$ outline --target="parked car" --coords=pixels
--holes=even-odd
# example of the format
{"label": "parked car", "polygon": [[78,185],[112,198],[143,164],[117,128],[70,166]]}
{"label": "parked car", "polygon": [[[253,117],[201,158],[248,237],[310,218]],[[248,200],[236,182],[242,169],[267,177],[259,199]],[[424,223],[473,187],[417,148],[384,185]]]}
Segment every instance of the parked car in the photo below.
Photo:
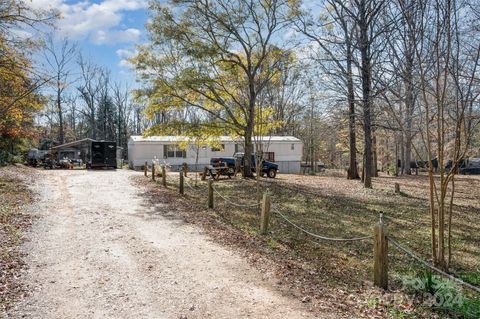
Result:
{"label": "parked car", "polygon": [[[230,169],[227,171],[236,172],[244,166],[244,153],[235,153],[233,157],[225,157],[211,158],[210,163],[212,167],[227,167]],[[278,164],[264,160],[262,160],[261,165],[261,171],[260,173],[262,176],[266,174],[270,178],[275,178],[278,171]],[[252,161],[251,159],[252,167],[252,172],[256,172],[256,156],[252,154]]]}

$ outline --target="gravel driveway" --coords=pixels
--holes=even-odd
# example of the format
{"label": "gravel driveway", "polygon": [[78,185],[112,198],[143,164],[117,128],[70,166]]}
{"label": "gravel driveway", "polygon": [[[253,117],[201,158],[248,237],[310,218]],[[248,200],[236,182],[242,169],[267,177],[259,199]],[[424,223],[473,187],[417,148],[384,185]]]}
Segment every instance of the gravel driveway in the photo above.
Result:
{"label": "gravel driveway", "polygon": [[[32,293],[16,306],[9,316],[16,318],[256,318],[313,318],[301,302],[282,295],[273,288],[272,281],[265,278],[236,253],[213,242],[195,226],[185,224],[176,219],[169,219],[152,213],[153,209],[138,195],[142,190],[134,187],[129,177],[140,173],[127,170],[107,171],[57,171],[41,171],[35,191],[39,193],[39,198],[32,210],[37,218],[24,248],[27,253],[26,261],[29,269],[24,279]],[[162,209],[162,201],[159,197],[157,209]]]}

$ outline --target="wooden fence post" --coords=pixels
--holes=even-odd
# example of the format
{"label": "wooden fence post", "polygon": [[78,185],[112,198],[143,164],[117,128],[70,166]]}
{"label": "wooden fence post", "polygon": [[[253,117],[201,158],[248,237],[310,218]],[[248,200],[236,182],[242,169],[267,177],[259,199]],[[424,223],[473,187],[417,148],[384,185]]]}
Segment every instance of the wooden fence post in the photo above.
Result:
{"label": "wooden fence post", "polygon": [[145,161],[144,170],[144,174],[146,178],[148,175],[147,171],[148,173],[148,163],[149,162]]}
{"label": "wooden fence post", "polygon": [[214,204],[213,187],[213,180],[209,179],[208,182],[208,207],[209,209],[213,209],[214,208]]}
{"label": "wooden fence post", "polygon": [[167,187],[166,178],[166,170],[165,165],[162,165],[162,183],[164,187]]}
{"label": "wooden fence post", "polygon": [[152,179],[154,182],[156,177],[155,176],[156,173],[155,172],[155,165],[156,164],[152,163]]}
{"label": "wooden fence post", "polygon": [[187,178],[188,168],[188,164],[184,163],[183,165],[182,163],[182,170],[185,178],[186,176]]}
{"label": "wooden fence post", "polygon": [[261,214],[260,233],[263,235],[267,234],[269,221],[270,219],[270,196],[268,193],[264,193],[263,196],[262,204],[261,209]]}
{"label": "wooden fence post", "polygon": [[201,179],[203,182],[206,178],[208,170],[208,168],[209,167],[205,166],[203,172],[203,174]]}
{"label": "wooden fence post", "polygon": [[383,217],[380,213],[380,221],[374,228],[374,285],[380,288],[387,290],[388,288],[388,241],[386,228],[383,222]]}
{"label": "wooden fence post", "polygon": [[400,193],[400,187],[399,183],[395,183],[394,187],[395,185],[395,193],[398,194]]}
{"label": "wooden fence post", "polygon": [[184,193],[184,176],[182,170],[180,170],[179,175],[180,179],[179,180],[179,193],[183,195]]}

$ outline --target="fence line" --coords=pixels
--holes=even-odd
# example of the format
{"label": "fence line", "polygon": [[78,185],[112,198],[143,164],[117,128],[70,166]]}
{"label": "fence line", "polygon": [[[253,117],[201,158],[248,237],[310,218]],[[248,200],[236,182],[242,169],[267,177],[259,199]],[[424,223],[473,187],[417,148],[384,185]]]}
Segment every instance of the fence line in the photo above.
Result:
{"label": "fence line", "polygon": [[167,184],[169,180],[170,181],[176,183],[177,181],[178,180],[174,177],[169,176],[168,171],[166,171],[166,176]]}
{"label": "fence line", "polygon": [[348,241],[359,241],[373,238],[373,236],[372,235],[368,236],[349,238],[339,238],[327,237],[316,234],[311,232],[296,224],[286,217],[286,216],[276,209],[272,210],[281,217],[281,218],[294,227],[307,234],[313,237],[321,240],[330,241],[339,241],[343,242]]}
{"label": "fence line", "polygon": [[218,190],[213,187],[214,192],[219,196],[225,201],[230,204],[239,207],[258,207],[262,204],[259,203],[251,204],[238,204],[230,200],[226,197],[221,194]]}
{"label": "fence line", "polygon": [[[480,293],[480,288],[465,282],[458,278],[439,269],[422,259],[410,250],[406,248],[393,238],[388,235],[387,239],[392,242],[395,247],[413,259],[430,269],[474,291]],[[312,237],[320,240],[337,242],[360,241],[374,238],[374,235],[367,236],[348,238],[339,238],[322,236],[309,231],[295,223],[277,209],[273,208],[272,211],[282,218],[286,222],[295,228]],[[228,198],[224,196],[216,189],[212,186],[213,191],[225,201],[233,206],[250,208],[255,207],[259,207],[262,203],[248,204],[239,204],[232,201]],[[185,183],[193,191],[200,191],[194,188],[188,181],[193,179],[187,176]],[[395,219],[381,214],[380,219],[387,218],[387,219],[395,222]],[[303,190],[308,194],[319,195],[311,192]],[[294,189],[300,194],[301,188]],[[279,187],[278,184],[271,182],[267,182]],[[168,177],[168,174],[166,174],[166,179],[173,179]],[[173,178],[174,182],[177,182],[176,178]],[[291,190],[295,190],[287,186]]]}
{"label": "fence line", "polygon": [[399,242],[392,238],[393,237],[388,236],[388,240],[392,242],[396,248],[403,252],[410,257],[422,264],[426,267],[443,275],[451,280],[456,282],[477,292],[480,293],[480,288],[467,283],[460,279],[437,268],[429,263],[425,261],[415,254],[410,250],[401,245]]}
{"label": "fence line", "polygon": [[[349,238],[334,238],[322,236],[313,233],[309,231],[294,223],[290,220],[283,214],[277,210],[273,210],[276,213],[288,223],[294,227],[311,236],[318,239],[329,241],[359,241],[373,238],[373,236],[368,236]],[[246,204],[239,204],[232,201],[228,198],[221,194],[216,188],[212,187],[214,192],[225,201],[230,204],[237,207],[251,208],[255,207],[259,207],[262,203]],[[186,182],[187,186],[193,191],[197,191],[187,180],[193,178],[187,177]]]}
{"label": "fence line", "polygon": [[188,176],[187,176],[185,180],[185,182],[190,189],[194,192],[197,192],[197,194],[200,190],[199,189],[195,189],[190,183],[188,180],[193,180],[193,178],[192,178]]}

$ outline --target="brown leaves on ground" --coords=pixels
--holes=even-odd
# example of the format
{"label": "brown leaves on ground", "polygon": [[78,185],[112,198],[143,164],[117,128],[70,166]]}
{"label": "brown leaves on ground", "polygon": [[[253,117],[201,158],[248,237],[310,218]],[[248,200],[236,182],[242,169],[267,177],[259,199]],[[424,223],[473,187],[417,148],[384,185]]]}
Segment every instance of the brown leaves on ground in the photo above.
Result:
{"label": "brown leaves on ground", "polygon": [[[232,206],[215,194],[215,210],[206,210],[207,191],[206,182],[199,182],[198,187],[193,186],[194,182],[188,179],[193,188],[185,186],[185,196],[179,196],[177,174],[169,174],[169,189],[164,189],[159,182],[155,183],[144,177],[136,177],[136,183],[148,188],[144,195],[153,204],[162,206],[155,212],[170,218],[181,218],[187,222],[200,225],[216,241],[233,247],[239,251],[268,278],[272,276],[277,279],[277,287],[286,294],[292,295],[302,301],[312,311],[319,314],[331,311],[342,312],[345,318],[358,317],[389,317],[397,311],[392,305],[387,305],[381,302],[371,302],[384,294],[371,286],[370,276],[372,247],[371,243],[349,244],[336,244],[317,242],[272,217],[269,236],[260,236],[258,231],[259,213],[256,208],[240,208]],[[283,175],[279,179],[273,180],[264,179],[261,183],[261,191],[268,190],[272,195],[272,202],[277,206],[295,212],[291,217],[297,222],[311,230],[318,232],[329,232],[328,235],[343,237],[361,234],[369,234],[371,227],[378,219],[378,213],[373,209],[367,208],[367,203],[381,194],[382,200],[393,197],[391,193],[377,190],[364,190],[358,181],[348,181],[338,177]],[[255,202],[256,197],[254,181],[233,179],[215,182],[216,189],[229,199],[238,203],[251,204]],[[330,227],[336,220],[334,216],[345,221],[335,227]],[[343,196],[349,198],[347,202],[338,199]],[[407,315],[411,310],[401,312]],[[341,216],[344,211],[348,212],[345,216]]]}
{"label": "brown leaves on ground", "polygon": [[35,174],[35,170],[22,166],[9,166],[0,168],[0,251],[0,305],[2,313],[11,306],[13,301],[25,294],[26,292],[19,280],[22,272],[26,270],[22,254],[20,250],[20,246],[24,239],[23,232],[31,226],[31,217],[26,210],[26,206],[32,202],[33,198],[28,186],[34,178]]}

